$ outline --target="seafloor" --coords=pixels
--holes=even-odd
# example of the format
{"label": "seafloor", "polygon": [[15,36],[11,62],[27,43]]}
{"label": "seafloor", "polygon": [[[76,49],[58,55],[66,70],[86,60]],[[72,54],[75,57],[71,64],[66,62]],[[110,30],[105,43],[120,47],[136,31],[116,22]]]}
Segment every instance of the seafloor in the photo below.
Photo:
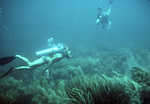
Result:
{"label": "seafloor", "polygon": [[[72,57],[69,59],[64,59],[57,63],[53,65],[50,71],[50,77],[46,79],[44,75],[44,71],[46,67],[46,64],[40,67],[30,71],[26,70],[22,70],[16,71],[4,78],[0,79],[0,104],[150,104],[150,71],[149,73],[150,65],[150,48],[144,48],[146,47],[140,48],[123,48],[107,47],[98,47],[94,49],[80,48],[72,49]],[[9,69],[11,65],[8,65],[0,69],[2,73]],[[20,65],[25,64],[17,60],[17,62],[13,62],[13,66],[15,64]],[[28,59],[35,60],[30,58]]]}

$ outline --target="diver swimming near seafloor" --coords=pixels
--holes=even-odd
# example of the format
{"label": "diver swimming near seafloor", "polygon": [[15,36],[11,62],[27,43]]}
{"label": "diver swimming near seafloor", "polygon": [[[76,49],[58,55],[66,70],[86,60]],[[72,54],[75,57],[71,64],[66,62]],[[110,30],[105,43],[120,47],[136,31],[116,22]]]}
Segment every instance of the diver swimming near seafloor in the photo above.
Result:
{"label": "diver swimming near seafloor", "polygon": [[71,55],[71,51],[69,51],[67,45],[66,45],[62,43],[58,43],[56,46],[54,43],[54,45],[47,49],[40,51],[36,52],[36,55],[39,56],[40,56],[40,58],[32,62],[31,62],[26,58],[20,55],[11,56],[7,57],[0,58],[0,65],[2,66],[9,63],[10,62],[15,59],[18,58],[24,61],[27,65],[27,66],[11,67],[7,72],[0,76],[0,78],[2,78],[6,76],[10,73],[16,70],[27,69],[29,70],[34,69],[44,64],[47,64],[48,66],[49,67],[45,70],[45,74],[49,75],[49,69],[50,69],[52,64],[57,62],[66,57],[66,58],[70,58],[71,57],[70,53]]}
{"label": "diver swimming near seafloor", "polygon": [[111,7],[113,0],[109,0],[109,7],[107,11],[103,11],[103,13],[101,8],[98,8],[98,13],[96,23],[99,27],[105,28],[106,25],[108,25],[108,28],[106,29],[110,29],[111,25],[111,21],[108,20],[108,17],[110,13],[111,9]]}

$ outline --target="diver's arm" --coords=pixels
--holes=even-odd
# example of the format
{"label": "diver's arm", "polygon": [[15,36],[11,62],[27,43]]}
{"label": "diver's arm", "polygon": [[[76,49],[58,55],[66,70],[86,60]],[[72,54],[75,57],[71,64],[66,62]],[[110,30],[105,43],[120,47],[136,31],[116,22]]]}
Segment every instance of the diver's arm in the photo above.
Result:
{"label": "diver's arm", "polygon": [[98,16],[100,17],[96,20],[96,23],[99,27],[101,24],[101,22],[100,24],[102,16]]}
{"label": "diver's arm", "polygon": [[52,64],[60,61],[63,57],[62,53],[58,53],[54,54],[52,58],[50,58],[48,64],[48,66],[50,69]]}
{"label": "diver's arm", "polygon": [[97,19],[99,19],[101,15],[101,8],[97,8],[98,10]]}
{"label": "diver's arm", "polygon": [[108,29],[110,29],[111,25],[111,21],[108,21],[108,26],[109,24]]}
{"label": "diver's arm", "polygon": [[101,8],[96,8],[98,9],[98,13],[97,17],[96,24],[99,25],[101,14]]}
{"label": "diver's arm", "polygon": [[97,25],[99,25],[100,19],[97,19],[96,22]]}
{"label": "diver's arm", "polygon": [[111,7],[113,0],[109,0],[109,8],[107,12],[107,15],[109,15],[111,10]]}

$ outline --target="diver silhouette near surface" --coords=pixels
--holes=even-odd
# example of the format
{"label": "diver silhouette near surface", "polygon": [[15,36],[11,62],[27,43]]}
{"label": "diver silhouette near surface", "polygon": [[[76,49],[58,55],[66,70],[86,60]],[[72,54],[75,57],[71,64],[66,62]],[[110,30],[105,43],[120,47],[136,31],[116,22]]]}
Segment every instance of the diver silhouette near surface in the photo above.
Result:
{"label": "diver silhouette near surface", "polygon": [[25,62],[28,65],[26,66],[12,67],[5,73],[0,76],[0,78],[2,78],[6,76],[10,73],[16,70],[20,70],[25,69],[31,70],[36,68],[44,64],[47,64],[47,69],[46,67],[45,74],[47,75],[46,78],[50,77],[49,76],[49,70],[54,62],[55,63],[56,63],[60,61],[61,59],[65,58],[69,58],[71,57],[70,53],[71,55],[71,51],[69,51],[67,45],[66,45],[62,43],[58,43],[57,45],[54,44],[53,46],[45,50],[43,50],[35,53],[39,56],[41,57],[36,60],[35,61],[31,62],[26,58],[20,55],[11,56],[7,57],[0,58],[0,64],[1,66],[7,64],[16,58],[18,58]]}
{"label": "diver silhouette near surface", "polygon": [[108,25],[107,29],[110,29],[111,25],[111,21],[108,20],[108,17],[110,13],[111,9],[111,7],[113,0],[109,0],[109,7],[107,11],[103,11],[103,13],[101,8],[98,8],[98,13],[96,23],[99,27],[104,28],[105,28],[106,25]]}

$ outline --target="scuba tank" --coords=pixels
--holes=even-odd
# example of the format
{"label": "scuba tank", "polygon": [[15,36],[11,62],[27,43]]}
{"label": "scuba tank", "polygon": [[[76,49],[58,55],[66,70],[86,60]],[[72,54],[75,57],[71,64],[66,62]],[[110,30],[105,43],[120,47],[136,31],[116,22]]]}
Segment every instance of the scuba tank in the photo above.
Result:
{"label": "scuba tank", "polygon": [[55,54],[56,53],[62,53],[63,49],[65,49],[65,45],[62,43],[58,43],[57,45],[53,44],[50,48],[36,52],[37,57],[38,56],[51,55]]}

